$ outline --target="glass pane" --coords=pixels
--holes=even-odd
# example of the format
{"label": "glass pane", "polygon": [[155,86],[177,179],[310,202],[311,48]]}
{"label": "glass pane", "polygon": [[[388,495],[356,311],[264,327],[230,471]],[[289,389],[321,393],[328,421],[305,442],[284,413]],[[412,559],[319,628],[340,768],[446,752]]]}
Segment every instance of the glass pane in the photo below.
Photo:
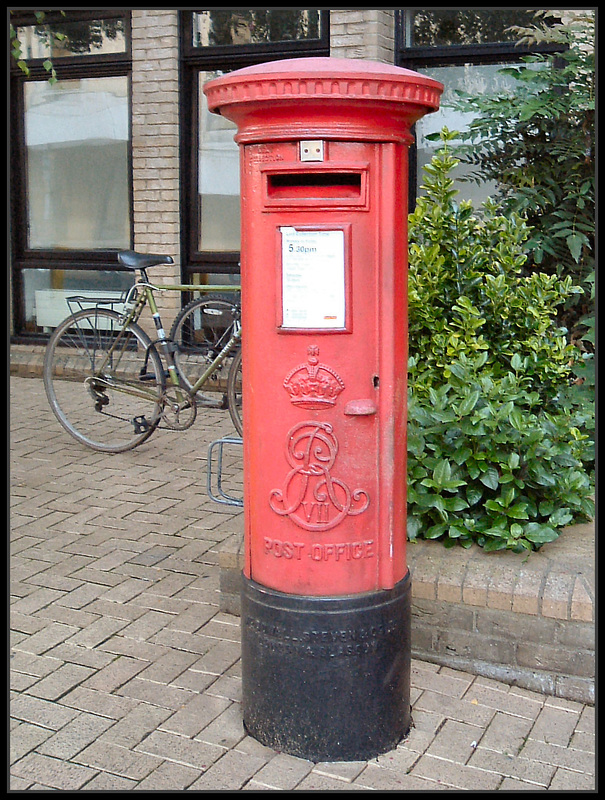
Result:
{"label": "glass pane", "polygon": [[411,46],[442,46],[472,44],[481,44],[493,42],[517,42],[516,33],[506,29],[515,25],[530,26],[534,20],[534,11],[519,9],[471,9],[449,10],[438,9],[432,10],[412,9],[412,37]]}
{"label": "glass pane", "polygon": [[16,29],[24,59],[41,58],[54,58],[86,54],[104,54],[125,52],[126,46],[124,20],[120,18],[62,22],[21,27]]}
{"label": "glass pane", "polygon": [[133,285],[135,275],[131,272],[33,269],[23,270],[23,277],[25,308],[25,330],[32,332],[47,332],[56,326],[71,313],[65,298],[76,295],[82,295],[90,298],[91,302],[101,297],[115,299],[117,303],[124,292]]}
{"label": "glass pane", "polygon": [[316,9],[291,9],[252,10],[238,9],[220,10],[216,9],[197,12],[193,13],[193,45],[202,47],[220,45],[241,45],[316,39],[320,39],[320,12]]}
{"label": "glass pane", "polygon": [[199,103],[200,113],[198,158],[199,162],[198,184],[199,200],[199,228],[200,232],[199,249],[203,251],[238,251],[240,247],[239,149],[234,140],[236,125],[222,116],[209,112],[206,99],[202,89],[203,83],[223,73],[217,72],[201,72],[199,78]]}
{"label": "glass pane", "polygon": [[126,76],[57,81],[52,87],[48,81],[25,82],[25,119],[27,154],[28,242],[30,248],[102,249],[107,248],[129,248],[130,242],[128,152],[129,148],[128,81]]}
{"label": "glass pane", "polygon": [[[430,161],[436,149],[441,145],[440,141],[430,141],[426,137],[441,130],[445,126],[452,131],[466,131],[474,118],[472,113],[455,110],[450,106],[457,100],[456,90],[462,90],[469,93],[482,95],[500,93],[508,90],[512,91],[516,82],[512,77],[499,73],[503,65],[467,65],[433,68],[422,68],[422,73],[443,83],[445,88],[442,96],[440,109],[436,112],[427,115],[417,122],[415,127],[417,139],[417,171],[418,193],[423,194],[420,188],[423,181],[422,167]],[[459,199],[471,199],[477,206],[495,192],[496,186],[495,182],[483,182],[479,185],[474,182],[461,182],[461,178],[470,173],[470,167],[461,164],[454,170],[453,175],[456,179],[455,188],[460,191]]]}

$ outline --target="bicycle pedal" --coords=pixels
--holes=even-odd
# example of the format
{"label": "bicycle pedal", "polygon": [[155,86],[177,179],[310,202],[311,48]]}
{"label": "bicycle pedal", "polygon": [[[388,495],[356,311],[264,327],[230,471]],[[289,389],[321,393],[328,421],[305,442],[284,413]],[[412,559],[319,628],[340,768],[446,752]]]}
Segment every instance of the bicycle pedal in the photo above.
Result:
{"label": "bicycle pedal", "polygon": [[132,419],[132,423],[136,434],[141,434],[146,432],[151,428],[150,424],[142,414],[141,416],[137,416]]}

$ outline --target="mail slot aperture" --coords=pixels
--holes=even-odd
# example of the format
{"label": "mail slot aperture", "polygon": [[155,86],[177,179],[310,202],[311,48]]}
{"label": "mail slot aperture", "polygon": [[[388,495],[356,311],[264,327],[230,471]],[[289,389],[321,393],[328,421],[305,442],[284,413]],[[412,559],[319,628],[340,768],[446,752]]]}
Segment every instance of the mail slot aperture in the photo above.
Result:
{"label": "mail slot aperture", "polygon": [[363,169],[351,170],[347,169],[314,171],[310,171],[307,166],[306,170],[294,169],[287,171],[267,171],[265,175],[265,205],[271,207],[299,207],[304,206],[337,208],[342,207],[365,207],[367,202],[367,172]]}
{"label": "mail slot aperture", "polygon": [[331,197],[359,197],[361,193],[361,174],[349,173],[294,173],[292,174],[282,174],[268,175],[268,196],[273,197],[304,197],[311,196],[316,198]]}

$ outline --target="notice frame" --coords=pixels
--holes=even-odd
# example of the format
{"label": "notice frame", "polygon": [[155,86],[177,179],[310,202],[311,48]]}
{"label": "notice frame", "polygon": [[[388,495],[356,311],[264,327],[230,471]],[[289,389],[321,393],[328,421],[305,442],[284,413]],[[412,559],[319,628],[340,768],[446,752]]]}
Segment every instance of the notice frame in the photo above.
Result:
{"label": "notice frame", "polygon": [[350,328],[350,224],[311,226],[283,225],[278,227],[279,250],[280,254],[278,321],[278,329],[282,332],[348,332]]}

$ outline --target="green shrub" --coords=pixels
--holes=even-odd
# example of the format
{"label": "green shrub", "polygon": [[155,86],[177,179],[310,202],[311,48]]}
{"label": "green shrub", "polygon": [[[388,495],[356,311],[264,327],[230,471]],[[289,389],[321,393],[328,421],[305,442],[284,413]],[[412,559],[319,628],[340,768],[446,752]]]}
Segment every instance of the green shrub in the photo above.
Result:
{"label": "green shrub", "polygon": [[594,513],[589,465],[593,457],[589,415],[570,400],[568,389],[580,351],[567,343],[566,330],[555,326],[556,307],[579,290],[570,279],[538,273],[521,275],[529,229],[519,215],[501,216],[492,202],[485,203],[480,216],[469,202],[456,203],[451,172],[458,162],[452,157],[449,141],[457,135],[443,129],[443,145],[425,170],[425,191],[409,221],[410,258],[409,299],[408,514],[408,537],[440,538],[447,545],[476,543],[488,549],[532,550],[558,537],[561,526]]}
{"label": "green shrub", "polygon": [[560,276],[570,276],[584,291],[574,295],[565,312],[557,311],[569,329],[575,328],[582,316],[595,310],[587,279],[594,269],[596,136],[595,125],[595,10],[576,10],[572,12],[542,11],[535,13],[535,23],[529,28],[514,28],[522,43],[545,45],[557,48],[557,53],[546,52],[520,57],[520,65],[503,67],[499,72],[512,78],[513,88],[493,95],[461,93],[458,109],[475,114],[468,131],[461,134],[462,141],[455,153],[472,168],[473,179],[497,181],[499,200],[509,208],[525,214],[531,227],[526,272],[535,269]]}

